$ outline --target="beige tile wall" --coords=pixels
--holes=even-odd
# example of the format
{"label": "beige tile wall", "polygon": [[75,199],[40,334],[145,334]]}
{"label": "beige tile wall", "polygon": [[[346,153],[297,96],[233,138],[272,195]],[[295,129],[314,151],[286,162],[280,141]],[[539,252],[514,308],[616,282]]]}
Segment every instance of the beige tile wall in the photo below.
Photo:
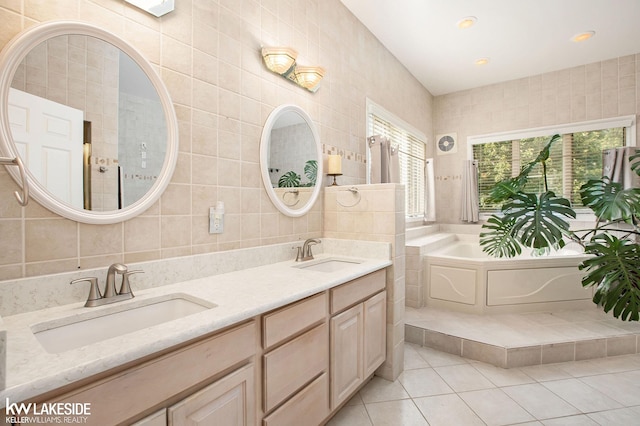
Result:
{"label": "beige tile wall", "polygon": [[[107,29],[134,45],[156,67],[171,95],[179,121],[180,149],[177,168],[169,188],[159,202],[142,215],[125,223],[101,226],[86,225],[58,217],[32,202],[23,210],[11,198],[16,185],[5,171],[0,169],[0,279],[39,275],[105,265],[117,261],[132,262],[269,244],[323,235],[322,197],[311,212],[303,218],[289,218],[279,213],[272,205],[262,186],[259,165],[259,143],[263,122],[276,105],[293,102],[304,108],[314,120],[323,143],[344,154],[342,183],[363,183],[365,179],[365,102],[368,97],[427,134],[432,134],[432,97],[338,0],[179,0],[175,11],[158,20],[121,0],[0,0],[0,48],[23,29],[42,21],[57,19],[79,19]],[[287,45],[299,50],[299,63],[324,66],[327,72],[319,92],[312,94],[265,70],[259,55],[260,45]],[[225,233],[209,236],[207,210],[219,200],[226,202]]]}
{"label": "beige tile wall", "polygon": [[404,368],[404,323],[405,301],[405,217],[404,210],[405,190],[404,185],[392,184],[357,185],[358,192],[354,193],[348,190],[349,186],[329,187],[325,192],[324,232],[326,237],[333,238],[386,242],[391,244],[391,258],[394,264],[387,268],[386,286],[387,294],[387,350],[385,363],[379,368],[376,374],[389,380],[395,380]]}
{"label": "beige tile wall", "polygon": [[640,85],[640,54],[627,56],[488,86],[441,96],[435,98],[434,134],[457,132],[459,149],[456,154],[435,156],[437,218],[439,222],[460,223],[460,206],[462,163],[467,157],[466,138],[470,136],[519,129],[524,129],[611,117],[638,114],[640,110],[640,93],[636,90]]}

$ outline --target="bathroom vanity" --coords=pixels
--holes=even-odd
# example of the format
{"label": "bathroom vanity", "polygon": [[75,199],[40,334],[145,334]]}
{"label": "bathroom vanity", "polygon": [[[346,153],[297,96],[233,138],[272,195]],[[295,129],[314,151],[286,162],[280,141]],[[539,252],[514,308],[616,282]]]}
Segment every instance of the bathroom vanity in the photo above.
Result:
{"label": "bathroom vanity", "polygon": [[[141,425],[208,424],[242,425],[261,424],[269,426],[290,424],[303,417],[306,424],[321,424],[353,395],[385,360],[386,344],[386,268],[392,262],[382,259],[362,259],[324,254],[309,262],[281,262],[140,291],[134,299],[105,307],[87,308],[78,303],[4,317],[8,335],[7,388],[1,392],[3,402],[68,403],[90,403],[90,415],[85,416],[87,424],[137,424]],[[177,299],[202,305],[203,309],[174,320],[67,350],[63,348],[46,349],[35,336],[47,327],[58,328],[92,320],[102,314],[117,317],[122,311],[113,310],[131,303],[129,311]]]}

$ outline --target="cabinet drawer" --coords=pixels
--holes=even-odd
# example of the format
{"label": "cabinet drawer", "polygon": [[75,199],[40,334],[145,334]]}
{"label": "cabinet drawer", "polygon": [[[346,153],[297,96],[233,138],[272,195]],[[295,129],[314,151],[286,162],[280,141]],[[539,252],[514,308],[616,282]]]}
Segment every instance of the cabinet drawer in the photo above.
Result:
{"label": "cabinet drawer", "polygon": [[267,349],[282,342],[326,318],[327,310],[327,297],[326,293],[321,293],[268,314],[263,317],[263,347]]}
{"label": "cabinet drawer", "polygon": [[264,411],[268,412],[328,368],[329,346],[328,325],[324,323],[274,350],[264,356]]}
{"label": "cabinet drawer", "polygon": [[331,290],[331,313],[333,314],[357,303],[384,289],[386,284],[386,270],[382,269],[354,280],[350,282],[337,287]]}
{"label": "cabinet drawer", "polygon": [[329,412],[328,381],[328,374],[324,373],[316,379],[287,402],[281,407],[263,420],[263,426],[286,426],[299,424],[318,425],[325,419]]}
{"label": "cabinet drawer", "polygon": [[93,425],[120,424],[152,407],[157,405],[179,393],[199,384],[204,380],[217,374],[255,355],[256,333],[256,323],[251,322],[193,344],[97,382],[53,399],[47,402],[76,402],[91,403],[91,414],[88,418],[88,424]]}

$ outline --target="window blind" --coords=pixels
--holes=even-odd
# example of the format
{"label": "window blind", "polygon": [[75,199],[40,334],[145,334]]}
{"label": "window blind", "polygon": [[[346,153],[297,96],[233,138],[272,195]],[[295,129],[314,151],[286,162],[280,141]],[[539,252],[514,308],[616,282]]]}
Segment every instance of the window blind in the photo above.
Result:
{"label": "window blind", "polygon": [[398,148],[398,155],[400,167],[400,175],[401,183],[405,185],[405,211],[407,216],[423,216],[425,207],[425,201],[424,197],[425,185],[424,173],[426,156],[426,146],[425,142],[399,126],[372,113],[369,116],[369,135],[380,135],[390,140],[393,146]]}
{"label": "window blind", "polygon": [[[562,140],[553,144],[546,164],[548,189],[559,195],[569,199],[574,207],[582,207],[579,189],[587,180],[600,177],[602,172],[602,150],[625,145],[625,127],[613,128],[569,133],[562,135]],[[540,151],[550,139],[546,136],[506,141],[485,143],[473,145],[473,155],[479,165],[480,211],[495,211],[500,205],[491,202],[489,195],[490,189],[501,180],[518,175],[522,167],[535,159]],[[529,176],[525,191],[539,193],[545,190],[542,167],[538,166]]]}

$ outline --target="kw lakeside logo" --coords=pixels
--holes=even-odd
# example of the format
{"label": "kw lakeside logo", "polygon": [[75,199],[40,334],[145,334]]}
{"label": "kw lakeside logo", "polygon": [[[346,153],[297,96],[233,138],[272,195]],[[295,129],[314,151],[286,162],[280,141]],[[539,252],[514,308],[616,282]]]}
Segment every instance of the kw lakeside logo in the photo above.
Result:
{"label": "kw lakeside logo", "polygon": [[11,402],[9,398],[6,398],[6,415],[5,422],[9,424],[15,423],[24,424],[86,424],[91,413],[91,403],[60,402],[52,403],[19,403]]}

